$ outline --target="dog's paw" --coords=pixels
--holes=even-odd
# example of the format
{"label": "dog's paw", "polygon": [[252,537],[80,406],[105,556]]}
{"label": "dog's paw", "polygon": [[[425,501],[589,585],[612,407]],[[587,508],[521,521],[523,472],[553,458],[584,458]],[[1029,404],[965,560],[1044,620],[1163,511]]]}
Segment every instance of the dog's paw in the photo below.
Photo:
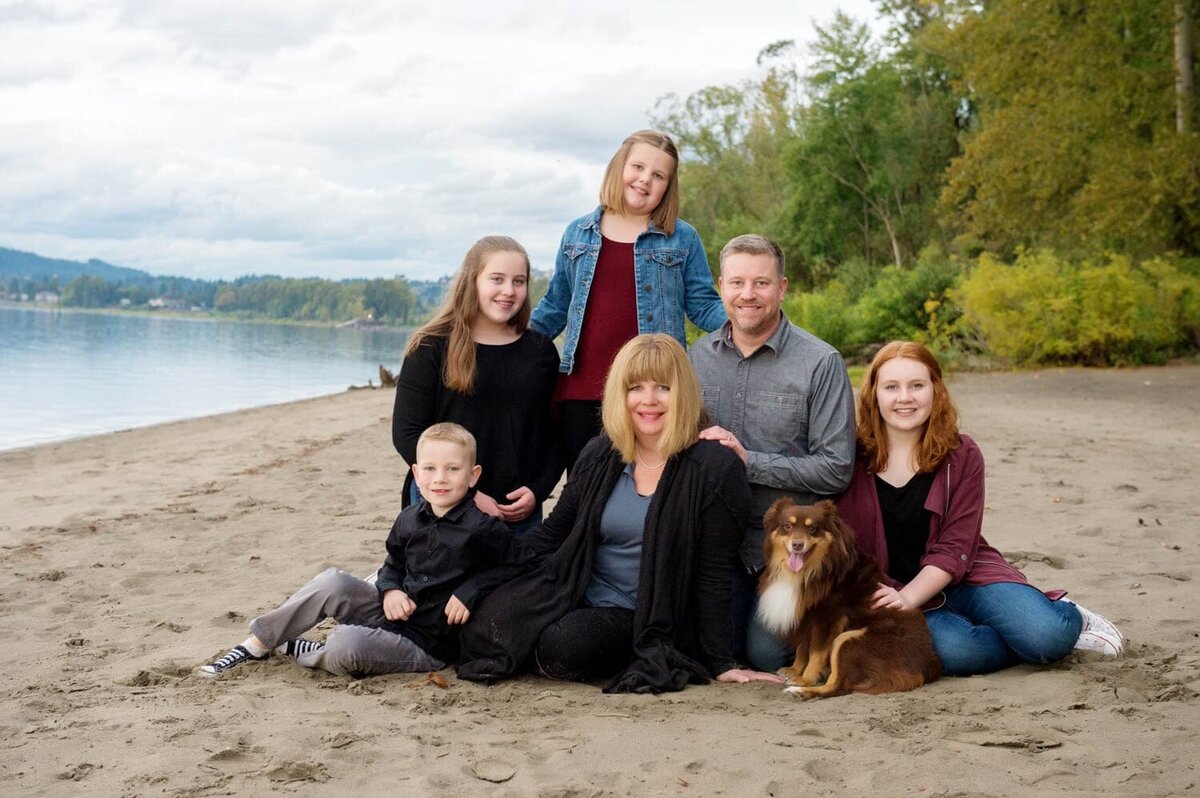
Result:
{"label": "dog's paw", "polygon": [[796,695],[808,701],[816,696],[812,691],[812,687],[793,685],[784,688],[784,692],[789,694]]}
{"label": "dog's paw", "polygon": [[800,685],[805,683],[802,680],[802,674],[801,670],[794,667],[785,667],[778,670],[777,674],[784,677],[789,685]]}

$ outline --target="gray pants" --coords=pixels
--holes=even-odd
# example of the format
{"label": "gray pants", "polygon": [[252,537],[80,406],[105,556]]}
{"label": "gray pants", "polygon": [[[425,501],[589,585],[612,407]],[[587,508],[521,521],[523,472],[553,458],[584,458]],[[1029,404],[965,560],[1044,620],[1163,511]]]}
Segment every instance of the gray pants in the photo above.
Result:
{"label": "gray pants", "polygon": [[300,589],[280,607],[253,620],[250,624],[250,632],[270,649],[301,635],[326,618],[333,617],[339,624],[330,633],[323,648],[297,657],[297,664],[309,668],[319,668],[338,675],[353,677],[398,672],[415,672],[441,670],[447,664],[429,655],[415,643],[402,635],[379,628],[386,622],[380,596],[375,586],[353,575],[330,567]]}

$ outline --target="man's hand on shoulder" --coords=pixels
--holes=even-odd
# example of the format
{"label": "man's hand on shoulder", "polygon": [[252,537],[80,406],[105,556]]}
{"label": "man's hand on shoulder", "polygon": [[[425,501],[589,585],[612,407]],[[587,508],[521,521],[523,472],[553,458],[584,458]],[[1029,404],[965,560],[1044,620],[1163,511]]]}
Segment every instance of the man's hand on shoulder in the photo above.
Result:
{"label": "man's hand on shoulder", "polygon": [[720,426],[715,425],[702,430],[699,434],[700,439],[717,441],[722,445],[734,451],[743,462],[744,464],[748,463],[748,456],[745,449],[735,435]]}

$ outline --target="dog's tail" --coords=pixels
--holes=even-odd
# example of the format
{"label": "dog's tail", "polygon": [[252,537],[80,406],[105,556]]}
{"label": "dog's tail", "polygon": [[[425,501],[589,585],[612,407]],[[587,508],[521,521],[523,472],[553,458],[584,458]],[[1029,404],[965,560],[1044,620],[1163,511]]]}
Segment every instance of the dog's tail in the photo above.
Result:
{"label": "dog's tail", "polygon": [[843,632],[836,637],[831,648],[829,677],[823,685],[812,687],[790,687],[788,691],[801,693],[805,698],[834,696],[857,692],[875,695],[912,690],[937,679],[941,674],[940,664],[931,647],[929,661],[919,664],[879,659],[876,652],[870,654],[871,642],[862,640],[868,633],[868,629],[860,628]]}
{"label": "dog's tail", "polygon": [[867,630],[862,628],[842,632],[835,637],[830,654],[830,675],[824,684],[816,687],[788,688],[788,691],[800,691],[804,697],[825,697],[838,695],[854,690],[856,685],[850,684],[844,688],[844,684],[847,680],[846,668],[843,663],[842,650],[845,645],[864,636]]}

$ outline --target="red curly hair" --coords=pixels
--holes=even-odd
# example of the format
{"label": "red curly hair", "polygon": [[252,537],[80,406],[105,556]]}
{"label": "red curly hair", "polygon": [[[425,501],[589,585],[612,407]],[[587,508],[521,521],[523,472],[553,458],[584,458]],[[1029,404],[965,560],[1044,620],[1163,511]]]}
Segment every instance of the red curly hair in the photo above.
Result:
{"label": "red curly hair", "polygon": [[933,390],[932,408],[916,451],[918,473],[932,472],[961,444],[958,429],[958,412],[945,386],[940,365],[930,350],[920,343],[908,341],[893,341],[884,345],[876,354],[867,370],[859,393],[856,431],[858,442],[869,472],[876,473],[886,468],[888,461],[887,429],[880,413],[877,399],[878,373],[883,364],[895,358],[906,358],[918,361],[928,368]]}

